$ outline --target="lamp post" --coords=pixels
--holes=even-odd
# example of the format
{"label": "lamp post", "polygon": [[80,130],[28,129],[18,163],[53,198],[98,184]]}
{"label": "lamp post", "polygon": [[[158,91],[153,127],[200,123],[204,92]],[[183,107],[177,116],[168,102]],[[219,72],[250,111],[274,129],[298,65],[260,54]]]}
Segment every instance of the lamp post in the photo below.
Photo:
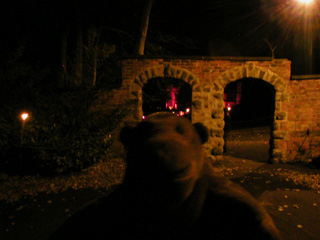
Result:
{"label": "lamp post", "polygon": [[29,113],[25,112],[24,112],[20,115],[22,122],[22,126],[20,140],[21,145],[23,144],[23,140],[24,130],[26,120],[29,118]]}

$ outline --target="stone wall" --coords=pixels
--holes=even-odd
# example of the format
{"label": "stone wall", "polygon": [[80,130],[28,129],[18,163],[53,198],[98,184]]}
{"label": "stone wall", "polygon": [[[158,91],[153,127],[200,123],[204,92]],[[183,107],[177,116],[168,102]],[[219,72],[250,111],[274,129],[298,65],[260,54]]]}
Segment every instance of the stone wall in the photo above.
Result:
{"label": "stone wall", "polygon": [[[294,160],[294,148],[296,144],[303,140],[303,135],[309,128],[310,136],[314,136],[320,130],[319,123],[320,116],[319,109],[319,98],[316,92],[320,91],[319,86],[319,80],[299,81],[290,81],[291,73],[291,62],[286,59],[254,58],[228,58],[216,59],[200,57],[196,58],[180,58],[154,59],[150,58],[126,59],[122,61],[122,75],[123,83],[121,89],[114,92],[114,96],[117,100],[117,104],[129,99],[136,100],[136,112],[126,120],[129,121],[140,121],[142,117],[142,88],[149,79],[160,77],[168,77],[181,79],[188,83],[192,86],[192,122],[203,122],[208,128],[210,132],[210,137],[208,142],[205,147],[208,156],[215,158],[220,158],[222,154],[224,142],[223,138],[224,116],[223,112],[224,104],[223,98],[225,86],[230,82],[245,78],[261,79],[271,84],[275,90],[275,105],[274,128],[271,141],[271,162],[285,162]],[[306,110],[306,98],[310,102],[309,97],[302,92],[309,92],[314,85],[317,89],[312,94],[312,99],[317,102],[317,111],[313,113],[313,109],[309,107],[310,112]],[[299,104],[299,101],[304,101],[304,104]],[[302,125],[301,121],[305,121]]]}
{"label": "stone wall", "polygon": [[288,158],[292,161],[306,161],[320,156],[320,79],[311,79],[309,80],[294,80],[290,81],[289,88],[290,99],[288,107],[287,128],[288,126]]}

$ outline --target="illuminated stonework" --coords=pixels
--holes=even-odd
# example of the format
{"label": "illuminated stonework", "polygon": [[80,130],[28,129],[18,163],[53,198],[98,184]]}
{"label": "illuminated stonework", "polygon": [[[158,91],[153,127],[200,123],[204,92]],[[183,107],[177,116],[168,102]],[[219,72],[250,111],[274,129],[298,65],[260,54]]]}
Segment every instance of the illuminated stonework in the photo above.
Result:
{"label": "illuminated stonework", "polygon": [[[122,71],[123,83],[121,89],[112,91],[114,97],[113,104],[120,104],[129,99],[136,100],[136,112],[126,121],[140,121],[143,115],[142,110],[142,88],[150,79],[160,77],[168,77],[183,80],[192,86],[192,122],[202,122],[209,128],[210,136],[205,148],[208,154],[214,159],[219,159],[223,152],[224,102],[224,89],[228,83],[245,78],[259,79],[269,83],[275,88],[275,101],[274,126],[271,142],[271,162],[282,162],[293,161],[298,151],[296,147],[302,142],[307,132],[312,136],[314,146],[319,146],[320,142],[320,96],[320,80],[316,79],[305,81],[291,81],[291,63],[288,59],[226,57],[216,58],[195,57],[193,58],[179,58],[157,59],[148,58],[126,59],[122,61]],[[312,92],[312,104],[308,99],[308,92]],[[315,147],[311,154],[320,154]]]}

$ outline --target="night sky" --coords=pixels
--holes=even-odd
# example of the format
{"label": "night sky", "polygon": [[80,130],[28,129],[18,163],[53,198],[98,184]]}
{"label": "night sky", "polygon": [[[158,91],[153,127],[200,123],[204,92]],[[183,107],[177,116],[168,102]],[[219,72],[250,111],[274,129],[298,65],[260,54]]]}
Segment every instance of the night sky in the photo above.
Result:
{"label": "night sky", "polygon": [[[226,56],[230,55],[247,56],[272,56],[266,40],[276,47],[275,58],[287,58],[293,61],[292,74],[315,74],[320,72],[315,66],[320,65],[319,34],[316,34],[319,29],[320,18],[317,13],[319,9],[319,2],[308,8],[300,4],[295,0],[154,0],[151,13],[145,54],[151,56],[177,55]],[[38,0],[18,1],[1,2],[1,52],[5,53],[20,42],[24,42],[31,61],[51,64],[55,62],[60,42],[60,32],[63,25],[67,23],[73,28],[76,14],[80,13],[83,29],[85,30],[93,26],[104,26],[103,39],[117,46],[117,55],[122,57],[133,54],[134,44],[138,34],[139,24],[144,1],[140,0],[106,0],[58,1]]]}

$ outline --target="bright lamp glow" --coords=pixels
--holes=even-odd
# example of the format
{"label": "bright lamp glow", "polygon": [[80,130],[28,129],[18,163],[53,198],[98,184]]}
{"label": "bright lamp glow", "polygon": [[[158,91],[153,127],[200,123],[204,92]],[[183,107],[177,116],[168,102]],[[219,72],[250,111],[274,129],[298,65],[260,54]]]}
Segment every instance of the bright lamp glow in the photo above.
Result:
{"label": "bright lamp glow", "polygon": [[299,0],[297,1],[303,4],[309,4],[314,1],[312,0]]}
{"label": "bright lamp glow", "polygon": [[21,114],[21,118],[24,122],[29,116],[29,114],[27,113],[23,113]]}

